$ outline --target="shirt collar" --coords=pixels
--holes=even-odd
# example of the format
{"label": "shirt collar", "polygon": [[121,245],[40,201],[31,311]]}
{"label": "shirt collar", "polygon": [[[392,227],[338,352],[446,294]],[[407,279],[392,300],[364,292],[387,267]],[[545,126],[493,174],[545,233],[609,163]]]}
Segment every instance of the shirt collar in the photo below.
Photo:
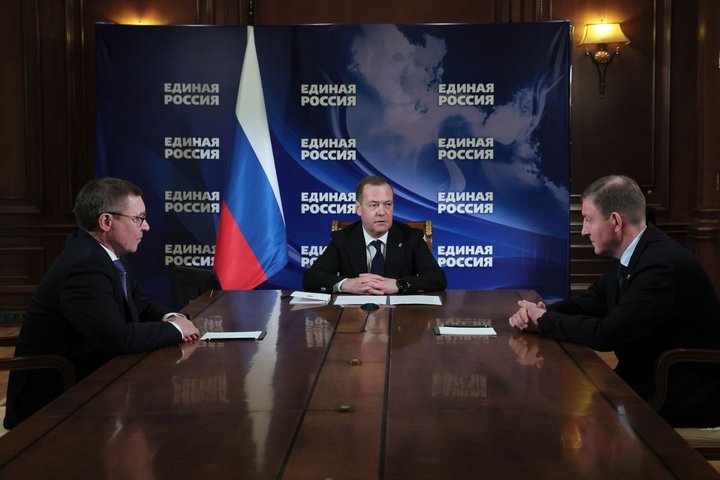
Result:
{"label": "shirt collar", "polygon": [[381,237],[375,238],[371,237],[365,230],[363,226],[363,231],[366,248],[372,241],[376,240],[380,240],[384,245],[387,245],[387,238],[390,230],[386,231]]}
{"label": "shirt collar", "polygon": [[633,240],[627,248],[623,253],[621,257],[620,262],[623,266],[627,267],[641,237],[646,230],[647,226],[645,226],[637,236]]}
{"label": "shirt collar", "polygon": [[103,249],[107,252],[113,262],[116,260],[119,260],[119,257],[113,252],[104,245],[102,243],[98,242]]}

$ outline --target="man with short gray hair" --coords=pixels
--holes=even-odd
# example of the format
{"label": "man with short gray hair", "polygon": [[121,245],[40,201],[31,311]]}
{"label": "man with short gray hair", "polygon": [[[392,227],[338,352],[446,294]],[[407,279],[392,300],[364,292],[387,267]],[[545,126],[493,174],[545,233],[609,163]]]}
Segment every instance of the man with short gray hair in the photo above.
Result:
{"label": "man with short gray hair", "polygon": [[[660,354],[672,348],[720,348],[720,302],[711,281],[698,261],[688,250],[645,219],[645,197],[636,182],[626,176],[612,175],[597,180],[585,190],[582,197],[583,235],[588,235],[596,253],[617,259],[605,274],[575,299],[561,301],[548,306],[543,302],[535,303],[523,300],[518,303],[520,308],[509,320],[511,325],[522,331],[538,332],[543,337],[585,345],[599,351],[614,351],[618,359],[616,372],[647,401],[653,393],[655,364]],[[674,427],[720,426],[720,371],[716,368],[687,364],[678,366],[665,405],[659,413]]]}
{"label": "man with short gray hair", "polygon": [[[199,331],[186,317],[152,301],[138,286],[124,255],[135,252],[149,226],[141,191],[135,184],[116,178],[98,178],[90,181],[79,191],[74,210],[79,229],[68,237],[62,252],[47,272],[33,295],[22,325],[15,355],[60,355],[72,361],[77,379],[83,379],[114,356],[144,351],[163,346],[197,341]],[[9,379],[5,427],[10,429],[24,420],[63,392],[61,376],[53,370],[12,371]]]}

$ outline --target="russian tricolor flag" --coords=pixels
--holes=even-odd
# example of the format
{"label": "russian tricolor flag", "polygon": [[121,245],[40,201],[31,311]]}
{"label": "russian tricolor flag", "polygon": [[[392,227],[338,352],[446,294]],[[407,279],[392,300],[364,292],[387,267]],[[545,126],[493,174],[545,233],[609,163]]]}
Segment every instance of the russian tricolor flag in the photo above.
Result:
{"label": "russian tricolor flag", "polygon": [[265,106],[253,28],[249,25],[247,43],[240,80],[236,110],[237,121],[235,145],[229,171],[224,199],[222,203],[214,266],[223,289],[230,290],[252,289],[280,271],[288,263],[286,231]]}

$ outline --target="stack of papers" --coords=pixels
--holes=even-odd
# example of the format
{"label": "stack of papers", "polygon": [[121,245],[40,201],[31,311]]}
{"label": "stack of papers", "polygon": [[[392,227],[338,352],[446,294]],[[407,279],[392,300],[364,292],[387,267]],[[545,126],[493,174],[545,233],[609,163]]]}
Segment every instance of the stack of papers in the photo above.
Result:
{"label": "stack of papers", "polygon": [[439,296],[415,295],[403,295],[399,296],[389,296],[389,304],[392,305],[414,304],[429,305],[442,305],[442,303]]}
{"label": "stack of papers", "polygon": [[361,305],[367,303],[372,303],[380,305],[443,305],[439,296],[415,295],[401,295],[397,296],[391,295],[387,296],[383,295],[379,296],[365,295],[338,295],[335,300],[335,305],[345,306],[346,305]]}
{"label": "stack of papers", "polygon": [[437,335],[461,335],[465,336],[470,335],[489,336],[493,336],[497,335],[493,327],[479,326],[465,326],[459,325],[455,326],[451,325],[444,326],[434,327],[434,330]]}
{"label": "stack of papers", "polygon": [[380,305],[387,305],[387,296],[361,295],[338,295],[335,299],[334,304],[342,306],[349,305],[360,305],[364,304],[369,303]]}
{"label": "stack of papers", "polygon": [[246,339],[261,340],[265,337],[267,332],[264,330],[260,331],[232,332],[206,332],[199,340],[219,340],[242,339]]}
{"label": "stack of papers", "polygon": [[325,294],[309,292],[298,291],[294,291],[290,296],[292,297],[290,304],[297,305],[323,305],[327,304],[330,300],[331,296],[330,294]]}

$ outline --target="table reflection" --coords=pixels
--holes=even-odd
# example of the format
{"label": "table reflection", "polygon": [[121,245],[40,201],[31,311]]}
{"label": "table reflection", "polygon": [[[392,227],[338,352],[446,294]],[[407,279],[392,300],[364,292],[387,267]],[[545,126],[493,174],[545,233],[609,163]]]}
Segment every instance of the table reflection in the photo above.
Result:
{"label": "table reflection", "polygon": [[534,366],[539,369],[543,367],[545,360],[540,351],[540,343],[536,337],[524,334],[516,334],[509,337],[508,344],[516,355],[516,360],[519,365],[529,365]]}
{"label": "table reflection", "polygon": [[157,447],[151,443],[141,423],[136,422],[125,425],[122,421],[118,421],[114,432],[111,436],[104,449],[103,454],[105,478],[110,479],[145,480],[156,479],[153,465],[157,452]]}
{"label": "table reflection", "polygon": [[622,471],[627,477],[643,478],[643,462],[648,459],[643,450],[642,445],[624,416],[618,415],[609,409],[605,397],[597,392],[587,395],[585,405],[566,420],[562,427],[561,439],[565,456],[573,459],[584,478],[598,478],[598,473],[605,472]]}

